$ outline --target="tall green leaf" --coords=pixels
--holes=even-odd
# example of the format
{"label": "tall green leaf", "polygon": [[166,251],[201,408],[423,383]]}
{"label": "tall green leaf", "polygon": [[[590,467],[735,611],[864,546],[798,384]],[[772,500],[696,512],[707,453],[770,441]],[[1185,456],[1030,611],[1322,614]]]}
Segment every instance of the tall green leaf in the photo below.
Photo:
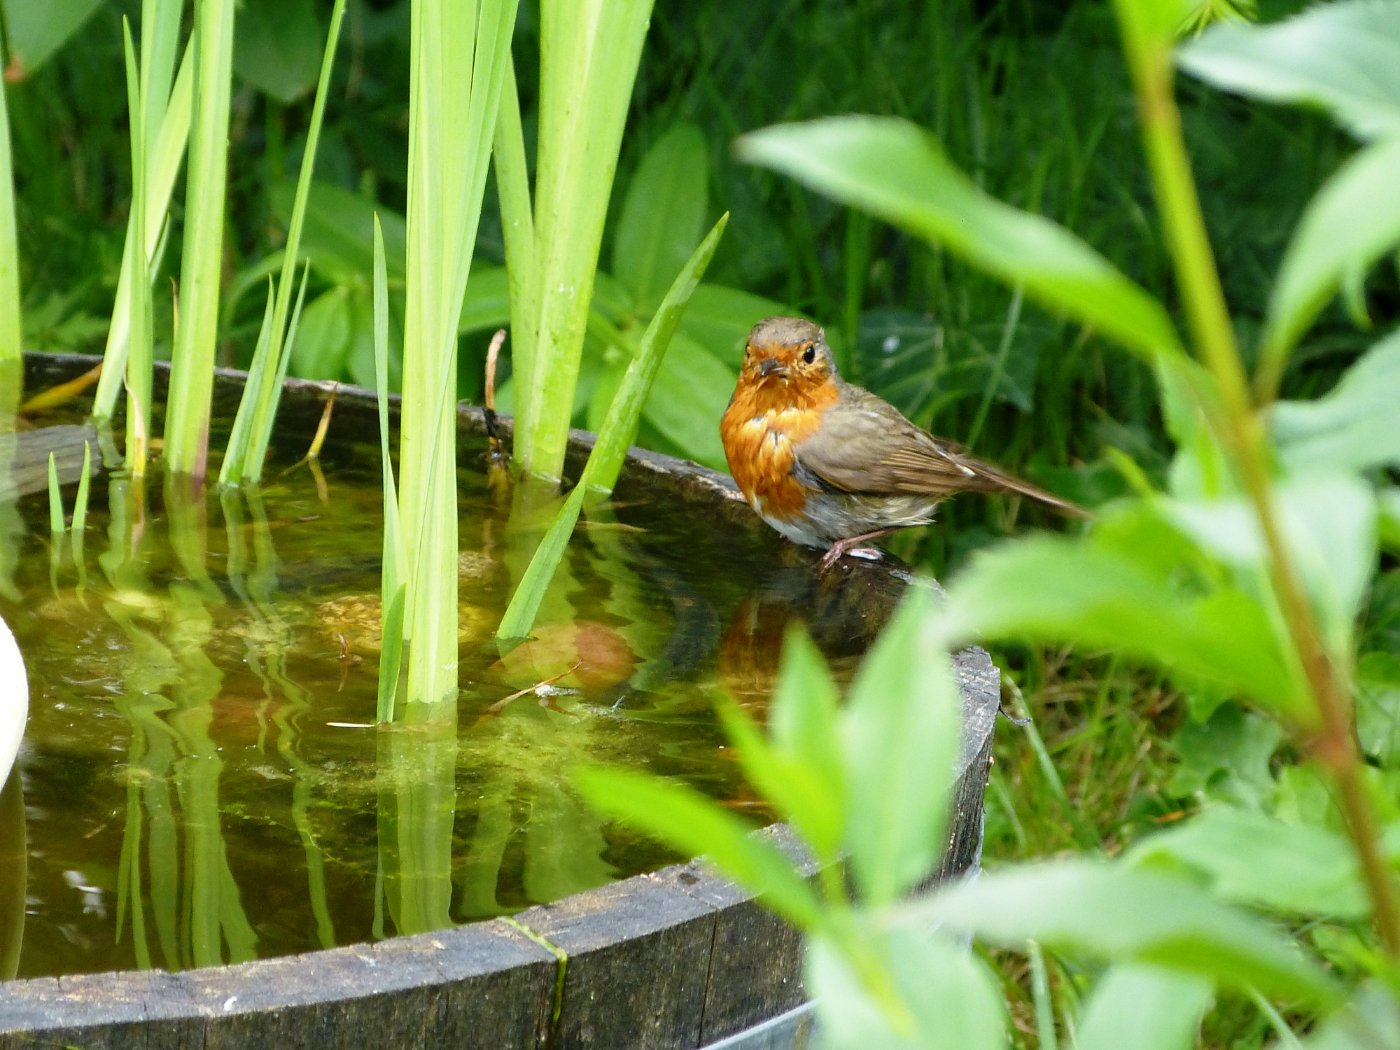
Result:
{"label": "tall green leaf", "polygon": [[1164,307],[1077,237],[1041,216],[1020,212],[986,194],[950,162],[933,135],[903,120],[850,115],[762,129],[739,138],[735,149],[741,159],[776,169],[834,199],[870,213],[949,250],[1077,320],[1098,329],[1147,358],[1182,350]]}

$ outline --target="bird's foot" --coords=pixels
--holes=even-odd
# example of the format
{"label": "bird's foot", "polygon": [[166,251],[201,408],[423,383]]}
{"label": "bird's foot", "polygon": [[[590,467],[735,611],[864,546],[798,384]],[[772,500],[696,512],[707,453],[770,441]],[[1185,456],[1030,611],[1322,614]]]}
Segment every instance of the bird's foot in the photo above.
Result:
{"label": "bird's foot", "polygon": [[888,529],[874,533],[861,535],[837,541],[831,545],[819,562],[819,572],[826,572],[844,556],[848,555],[865,560],[878,561],[883,558],[883,552],[877,548],[858,545],[879,535],[883,535]]}

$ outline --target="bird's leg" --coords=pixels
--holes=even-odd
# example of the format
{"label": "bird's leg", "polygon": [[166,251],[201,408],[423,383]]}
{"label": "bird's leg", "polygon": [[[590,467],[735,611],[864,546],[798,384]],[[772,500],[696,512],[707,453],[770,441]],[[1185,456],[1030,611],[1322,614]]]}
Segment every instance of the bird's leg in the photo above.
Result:
{"label": "bird's leg", "polygon": [[[883,528],[855,536],[844,538],[833,543],[823,556],[819,564],[819,570],[824,572],[830,569],[839,559],[864,543],[896,531],[894,528]],[[878,557],[879,553],[878,549],[871,548]]]}

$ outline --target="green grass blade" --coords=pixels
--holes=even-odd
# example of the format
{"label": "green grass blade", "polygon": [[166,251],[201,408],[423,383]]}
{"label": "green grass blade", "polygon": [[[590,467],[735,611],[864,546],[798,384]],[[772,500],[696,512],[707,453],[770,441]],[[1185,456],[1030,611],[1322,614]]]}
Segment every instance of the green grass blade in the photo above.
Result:
{"label": "green grass blade", "polygon": [[536,275],[531,303],[539,312],[533,330],[538,333],[539,347],[529,372],[529,386],[518,390],[514,456],[523,470],[553,479],[560,477],[606,215],[625,121],[653,0],[616,0],[607,4],[581,4],[571,0],[545,0],[540,11],[541,51],[540,120],[535,202]]}
{"label": "green grass blade", "polygon": [[54,453],[50,451],[48,459],[48,490],[51,532],[55,537],[61,535],[65,530],[65,521],[61,490],[59,484]]}
{"label": "green grass blade", "polygon": [[[282,268],[276,284],[276,304],[273,316],[271,339],[259,348],[268,358],[267,366],[259,369],[259,381],[256,388],[251,382],[247,385],[238,411],[251,413],[252,423],[246,432],[246,445],[235,446],[231,439],[224,463],[234,462],[221,483],[244,483],[260,481],[280,398],[282,378],[286,375],[292,333],[289,329],[288,316],[317,151],[346,0],[336,0],[332,13],[283,254]],[[302,296],[306,290],[303,277]]]}
{"label": "green grass blade", "polygon": [[522,638],[528,635],[550,583],[561,560],[585,500],[610,493],[620,471],[653,380],[691,296],[713,256],[728,221],[728,214],[722,216],[685,264],[644,333],[640,347],[610,405],[608,414],[579,482],[552,522],[517,586],[497,631],[502,639]]}
{"label": "green grass blade", "polygon": [[538,611],[577,522],[587,490],[580,484],[571,492],[543,537],[514,592],[497,631],[498,637],[504,640],[524,638],[529,634]]}
{"label": "green grass blade", "polygon": [[22,348],[22,320],[14,188],[8,112],[4,84],[0,82],[0,369],[4,370],[0,390],[13,391],[13,397],[6,396],[5,401],[17,406],[19,402],[19,379]]}
{"label": "green grass blade", "polygon": [[75,545],[79,543],[78,537],[85,528],[90,489],[91,475],[91,456],[92,448],[91,443],[85,440],[84,444],[83,465],[76,495],[71,526],[74,534],[74,541]]}
{"label": "green grass blade", "polygon": [[[151,414],[152,364],[154,353],[151,291],[145,252],[132,252],[129,257],[132,269],[127,289],[129,296],[127,303],[129,332],[126,367],[127,406],[125,462],[133,477],[144,477],[152,423]],[[123,19],[123,29],[131,144],[132,178],[132,207],[128,230],[144,230],[145,222],[148,141],[145,122],[149,107],[145,101],[129,22]]]}
{"label": "green grass blade", "polygon": [[202,478],[207,467],[209,418],[219,310],[232,69],[234,0],[204,0],[195,6],[194,45],[196,49],[194,103],[186,197],[186,222],[180,286],[180,318],[173,355],[165,436],[165,461],[169,470]]}
{"label": "green grass blade", "polygon": [[[163,252],[169,204],[188,141],[192,107],[194,50],[192,45],[187,47],[165,109],[159,118],[154,148],[147,151],[148,163],[145,204],[145,272],[150,276]],[[137,266],[135,208],[128,222],[126,241],[104,356],[104,368],[95,392],[92,414],[95,420],[107,421],[112,418],[125,373],[130,334],[131,282]],[[155,122],[149,97],[146,120]],[[149,142],[152,124],[147,123],[147,138]]]}
{"label": "green grass blade", "polygon": [[718,246],[728,222],[727,213],[721,217],[695,250],[675,278],[642,337],[640,348],[630,364],[612,401],[578,486],[594,493],[610,494],[620,472],[654,379],[694,291],[700,282]]}
{"label": "green grass blade", "polygon": [[373,332],[383,488],[384,529],[381,577],[381,650],[378,687],[377,720],[381,723],[392,722],[403,654],[406,589],[404,559],[397,494],[390,451],[388,399],[389,319],[387,268],[382,228],[377,213],[374,218],[373,295]]}

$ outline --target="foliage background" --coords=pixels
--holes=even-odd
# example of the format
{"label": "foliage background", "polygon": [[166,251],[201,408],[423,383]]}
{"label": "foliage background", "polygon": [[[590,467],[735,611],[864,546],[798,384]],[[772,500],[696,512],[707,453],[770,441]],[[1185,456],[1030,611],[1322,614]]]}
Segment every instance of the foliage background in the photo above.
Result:
{"label": "foliage background", "polygon": [[[852,377],[894,401],[914,419],[1025,475],[1092,504],[1125,488],[1108,455],[1119,449],[1160,480],[1168,452],[1150,376],[1142,365],[961,264],[730,155],[736,135],[779,122],[846,112],[902,115],[936,131],[954,161],[992,195],[1065,224],[1171,304],[1170,266],[1156,224],[1126,72],[1108,6],[1089,0],[953,0],[936,6],[884,0],[753,3],[658,0],[623,147],[614,213],[651,147],[686,125],[703,140],[704,180],[678,173],[673,189],[708,225],[724,210],[733,218],[707,278],[821,320]],[[1270,800],[1301,810],[1317,804],[1314,782],[1278,775],[1283,736],[1272,723],[1235,705],[1187,704],[1160,680],[1120,660],[1050,648],[997,653],[1019,680],[1026,726],[1002,729],[989,797],[987,863],[1104,846],[1114,853],[1212,798]],[[130,193],[119,19],[138,13],[135,0],[88,0],[81,28],[35,70],[8,69],[28,347],[97,352],[112,307]],[[351,2],[317,167],[320,190],[304,245],[314,270],[293,372],[372,383],[369,217],[374,208],[402,214],[407,140],[408,1]],[[246,364],[262,314],[258,289],[283,237],[329,4],[311,0],[247,0],[240,9],[222,351],[225,364]],[[1324,117],[1240,101],[1182,77],[1177,90],[1213,245],[1244,345],[1251,345],[1286,238],[1305,202],[1350,149]],[[1041,520],[1031,508],[968,498],[946,509],[943,526],[897,539],[899,553],[944,575],[992,539]],[[615,290],[604,283],[577,407],[580,422],[618,365],[609,334],[638,323],[626,301],[628,256],[614,215],[602,256]],[[1294,360],[1284,396],[1324,391],[1370,339],[1334,306]],[[696,430],[643,428],[644,444],[713,460],[698,426],[721,412],[738,360],[738,346],[698,370]],[[504,317],[503,282],[477,281],[462,342],[461,395],[478,397],[486,335]],[[1393,648],[1400,594],[1394,571],[1382,575],[1370,601],[1368,648]],[[1034,1027],[1028,964],[1010,955],[999,961],[1014,1015],[1029,1041]],[[528,137],[532,127],[536,11],[524,5],[516,45]],[[1267,1033],[1254,1010],[1226,1005],[1213,1022],[1232,1046],[1263,1042]],[[503,262],[499,217],[489,189],[477,255],[479,268]],[[1366,286],[1373,317],[1393,316],[1399,295],[1392,266]],[[1305,6],[1292,0],[1263,0],[1259,17],[1273,21]],[[1051,982],[1072,991],[1078,975],[1052,958]],[[178,272],[178,238],[172,236],[159,281]],[[13,14],[25,0],[0,3],[13,37]]]}

